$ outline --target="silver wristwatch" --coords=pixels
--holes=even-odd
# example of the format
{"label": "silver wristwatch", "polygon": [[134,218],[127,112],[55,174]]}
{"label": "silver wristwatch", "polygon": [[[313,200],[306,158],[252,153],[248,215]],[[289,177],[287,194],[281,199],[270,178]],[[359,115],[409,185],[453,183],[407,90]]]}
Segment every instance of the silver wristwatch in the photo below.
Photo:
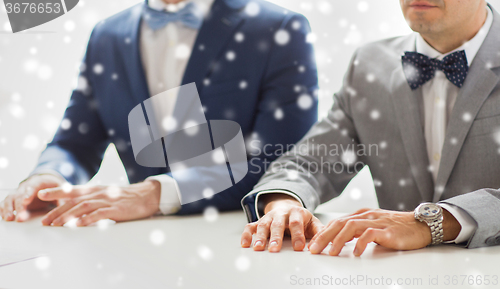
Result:
{"label": "silver wristwatch", "polygon": [[438,205],[433,203],[421,203],[414,211],[414,215],[415,219],[421,222],[424,222],[430,227],[432,239],[432,245],[436,245],[442,243],[444,235],[442,223],[443,223],[443,212],[442,208]]}

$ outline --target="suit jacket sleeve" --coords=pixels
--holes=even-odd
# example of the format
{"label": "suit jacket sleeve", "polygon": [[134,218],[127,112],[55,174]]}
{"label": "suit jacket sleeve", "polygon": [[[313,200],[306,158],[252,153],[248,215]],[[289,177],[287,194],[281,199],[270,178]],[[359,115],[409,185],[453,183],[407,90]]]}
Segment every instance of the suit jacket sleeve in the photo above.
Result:
{"label": "suit jacket sleeve", "polygon": [[80,184],[85,183],[96,174],[101,163],[104,152],[109,143],[107,133],[97,112],[99,103],[92,95],[92,80],[94,73],[91,65],[93,37],[91,35],[78,80],[78,86],[73,92],[61,123],[52,141],[47,145],[46,149],[42,152],[37,165],[30,175],[46,172],[56,171],[60,174],[69,182],[73,184]]}
{"label": "suit jacket sleeve", "polygon": [[334,95],[334,104],[326,117],[315,124],[301,141],[297,143],[294,149],[278,159],[273,163],[253,190],[242,199],[241,204],[247,215],[249,221],[256,221],[256,212],[255,195],[261,191],[276,190],[284,190],[296,194],[308,210],[313,211],[320,203],[325,202],[339,195],[355,175],[361,168],[356,168],[357,160],[356,148],[359,142],[355,125],[351,117],[350,97],[356,97],[356,91],[352,90],[351,79],[355,69],[354,61],[356,57],[356,52],[352,59],[341,90]]}
{"label": "suit jacket sleeve", "polygon": [[[239,208],[241,199],[257,182],[271,162],[284,152],[283,148],[294,144],[303,137],[317,119],[317,99],[315,94],[317,89],[317,72],[312,45],[306,41],[306,37],[310,30],[308,22],[302,15],[290,14],[285,16],[280,28],[290,32],[290,42],[286,45],[280,45],[272,41],[273,45],[268,55],[267,66],[262,77],[260,88],[259,102],[255,117],[253,130],[246,144],[248,153],[248,173],[242,180],[232,187],[209,198],[183,205],[178,214],[188,214],[200,212],[209,205],[221,210],[233,210]],[[181,181],[195,180],[202,183],[210,181],[210,172],[203,172],[204,168],[193,169],[189,174],[189,178]],[[298,104],[300,97],[307,98],[302,100],[307,104],[302,106]],[[299,30],[292,28],[299,26]]]}
{"label": "suit jacket sleeve", "polygon": [[500,212],[498,209],[500,202],[500,190],[490,189],[481,189],[467,194],[461,195],[442,201],[442,202],[454,205],[462,209],[470,215],[477,222],[477,228],[466,244],[467,248],[474,248],[487,246],[500,245],[500,239]]}

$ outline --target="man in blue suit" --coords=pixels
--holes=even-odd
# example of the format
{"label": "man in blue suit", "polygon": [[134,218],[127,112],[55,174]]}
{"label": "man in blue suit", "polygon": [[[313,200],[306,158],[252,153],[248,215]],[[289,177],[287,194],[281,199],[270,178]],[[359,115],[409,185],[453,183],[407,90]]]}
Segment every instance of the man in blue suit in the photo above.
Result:
{"label": "man in blue suit", "polygon": [[[311,44],[305,39],[310,30],[307,20],[302,16],[261,0],[149,0],[117,14],[99,23],[92,32],[77,87],[73,92],[62,122],[54,138],[41,155],[37,167],[19,186],[17,192],[7,197],[0,206],[2,218],[8,221],[28,219],[30,211],[56,205],[42,220],[42,224],[59,226],[74,218],[78,219],[77,225],[84,226],[102,219],[121,221],[143,218],[157,214],[189,214],[201,212],[210,205],[220,210],[240,209],[240,200],[254,186],[269,164],[289,145],[297,142],[317,119],[317,73]],[[240,182],[225,191],[192,203],[180,205],[176,181],[169,174],[169,168],[151,168],[138,165],[134,158],[128,127],[128,114],[136,106],[150,97],[169,89],[195,82],[207,119],[228,119],[238,123],[245,139],[253,143],[248,173]],[[85,185],[98,171],[105,150],[110,143],[114,143],[125,167],[131,185],[125,187],[93,186]],[[165,103],[159,109],[171,110],[171,104]],[[198,181],[194,174],[189,181]]]}

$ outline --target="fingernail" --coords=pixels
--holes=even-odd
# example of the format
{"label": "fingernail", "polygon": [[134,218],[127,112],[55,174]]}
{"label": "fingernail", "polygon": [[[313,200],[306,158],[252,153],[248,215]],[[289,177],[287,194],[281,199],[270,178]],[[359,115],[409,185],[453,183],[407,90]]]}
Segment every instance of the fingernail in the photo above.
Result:
{"label": "fingernail", "polygon": [[278,242],[274,241],[273,240],[270,244],[269,242],[269,251],[272,252],[278,252]]}
{"label": "fingernail", "polygon": [[80,219],[78,219],[75,224],[77,226],[82,226],[83,225],[83,221]]}
{"label": "fingernail", "polygon": [[269,252],[278,252],[279,250],[278,246],[278,242],[276,241],[271,241],[273,242],[269,243]]}
{"label": "fingernail", "polygon": [[355,256],[359,256],[359,249],[356,247],[353,252],[353,253]]}
{"label": "fingernail", "polygon": [[269,248],[269,249],[271,252],[278,251],[278,242],[276,241],[272,241],[271,243],[270,241]]}
{"label": "fingernail", "polygon": [[261,241],[257,241],[254,243],[254,247],[262,246],[263,243]]}
{"label": "fingernail", "polygon": [[248,241],[247,240],[243,240],[241,243],[241,245],[245,247],[248,246]]}
{"label": "fingernail", "polygon": [[320,251],[320,247],[317,243],[313,243],[310,247],[309,249],[311,253],[316,254],[322,252]]}
{"label": "fingernail", "polygon": [[304,245],[302,241],[296,241],[294,244],[294,248],[298,249],[299,251],[303,246]]}

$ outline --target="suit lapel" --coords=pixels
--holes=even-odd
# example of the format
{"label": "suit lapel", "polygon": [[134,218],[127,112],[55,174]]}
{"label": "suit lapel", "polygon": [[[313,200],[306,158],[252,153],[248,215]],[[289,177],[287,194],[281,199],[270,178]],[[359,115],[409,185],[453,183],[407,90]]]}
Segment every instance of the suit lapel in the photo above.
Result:
{"label": "suit lapel", "polygon": [[[201,27],[196,40],[182,80],[182,85],[191,83],[195,83],[201,99],[204,79],[209,77],[216,65],[218,60],[224,55],[224,48],[244,19],[240,12],[247,0],[215,0],[212,6]],[[174,109],[176,118],[179,123],[183,123],[188,111],[191,107],[191,103],[186,103],[183,101],[177,101]]]}
{"label": "suit lapel", "polygon": [[[389,87],[392,89],[392,98],[403,143],[407,157],[411,166],[411,170],[423,201],[429,201],[432,199],[433,187],[433,182],[432,177],[428,169],[429,164],[426,145],[421,122],[419,98],[422,98],[421,89],[412,91],[406,79],[401,62],[401,58],[398,58],[398,62],[391,75]],[[403,55],[404,51],[414,51],[415,47],[415,37],[412,35],[403,41],[404,42],[401,48],[400,55]]]}
{"label": "suit lapel", "polygon": [[406,79],[401,65],[397,69],[393,71],[391,78],[391,85],[394,89],[392,93],[393,101],[402,139],[407,157],[411,166],[411,170],[423,201],[429,201],[432,199],[433,187],[433,182],[432,177],[428,169],[429,165],[425,140],[422,128],[419,104],[418,98],[422,97],[420,89],[412,91],[409,86]]}
{"label": "suit lapel", "polygon": [[[119,31],[117,39],[119,44],[117,46],[121,53],[122,59],[124,66],[125,73],[130,88],[130,92],[134,101],[134,105],[141,103],[151,96],[148,87],[140,53],[140,32],[141,18],[145,3],[141,3],[132,8],[127,20],[120,27],[116,27],[117,31]],[[141,177],[139,179],[149,176],[164,173],[168,171],[166,168],[152,168],[140,166],[140,168],[137,168],[140,172]]]}
{"label": "suit lapel", "polygon": [[[215,0],[199,31],[189,59],[182,82],[182,86],[191,83],[195,83],[201,99],[204,79],[209,77],[216,64],[216,61],[221,58],[224,52],[224,48],[242,22],[244,17],[239,13],[241,9],[246,4],[247,0]],[[178,123],[184,123],[186,117],[188,117],[188,112],[192,107],[194,99],[189,102],[177,100],[174,110],[174,116]],[[169,146],[170,142],[170,138],[165,139],[165,147]]]}
{"label": "suit lapel", "polygon": [[186,84],[195,82],[199,91],[203,89],[203,79],[209,77],[216,65],[216,61],[221,58],[224,52],[223,48],[225,47],[234,34],[236,30],[244,20],[240,9],[246,4],[247,0],[215,0],[209,13],[205,19],[199,32],[184,74],[182,84]]}
{"label": "suit lapel", "polygon": [[500,31],[500,15],[490,7],[493,11],[494,17],[493,23],[487,36],[471,65],[465,82],[458,95],[447,126],[446,135],[443,147],[441,161],[436,183],[436,193],[433,201],[436,202],[440,200],[464,142],[475,118],[483,104],[499,81],[500,76],[491,70],[500,66],[500,57],[498,54],[498,47],[500,47],[500,38],[497,36]]}
{"label": "suit lapel", "polygon": [[136,100],[136,103],[140,103],[151,96],[147,85],[146,78],[140,54],[140,28],[142,11],[143,11],[145,3],[142,3],[132,8],[129,18],[124,24],[122,32],[122,39],[119,39],[120,43],[119,47],[123,48],[123,60],[128,78],[128,82],[133,95],[132,97]]}

